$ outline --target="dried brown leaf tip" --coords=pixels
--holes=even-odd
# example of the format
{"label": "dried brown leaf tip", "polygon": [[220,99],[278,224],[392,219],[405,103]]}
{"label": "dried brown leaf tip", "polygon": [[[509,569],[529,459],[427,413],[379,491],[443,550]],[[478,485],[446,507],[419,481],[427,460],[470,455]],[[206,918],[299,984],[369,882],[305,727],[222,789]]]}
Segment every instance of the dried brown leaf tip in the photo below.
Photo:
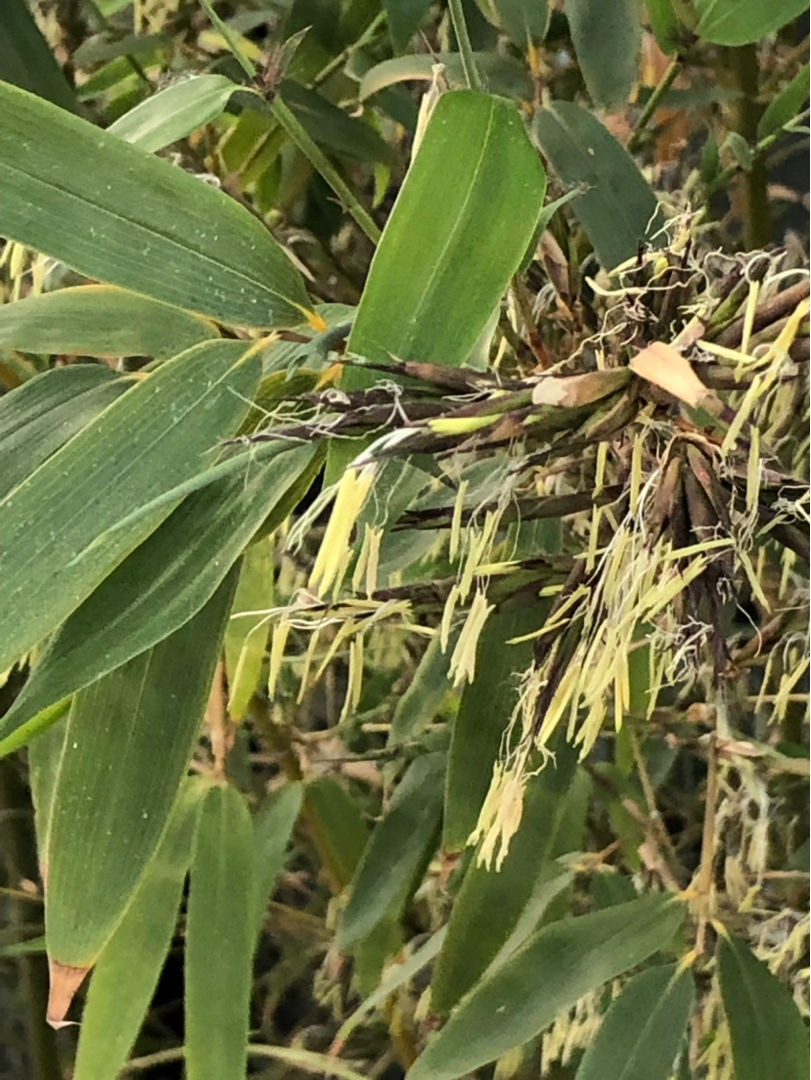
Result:
{"label": "dried brown leaf tip", "polygon": [[56,1029],[69,1025],[73,1022],[64,1020],[77,991],[89,972],[91,968],[65,965],[49,957],[49,994],[46,1019],[49,1025]]}

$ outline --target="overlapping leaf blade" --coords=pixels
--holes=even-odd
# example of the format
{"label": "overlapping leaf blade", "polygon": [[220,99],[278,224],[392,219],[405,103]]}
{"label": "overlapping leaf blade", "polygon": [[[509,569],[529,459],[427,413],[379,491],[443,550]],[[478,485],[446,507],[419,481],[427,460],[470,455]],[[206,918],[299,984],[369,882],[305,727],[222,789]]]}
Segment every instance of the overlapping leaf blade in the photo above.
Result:
{"label": "overlapping leaf blade", "polygon": [[580,848],[585,812],[585,795],[576,775],[576,753],[565,744],[556,746],[555,760],[530,781],[520,828],[511,841],[510,849],[499,871],[472,861],[457,895],[448,925],[448,935],[435,971],[432,986],[432,1007],[440,1014],[448,1012],[482,975],[503,948],[530,905],[537,914],[534,925],[527,927],[527,935],[535,930],[545,905],[535,902],[548,896],[548,882],[561,875],[561,867],[553,861],[558,855]]}
{"label": "overlapping leaf blade", "polygon": [[265,228],[246,209],[185,172],[21,90],[0,83],[0,234],[58,259],[88,277],[126,288],[227,323],[260,327],[295,324],[309,304],[302,280],[290,261]]}
{"label": "overlapping leaf blade", "polygon": [[[0,565],[7,585],[0,625],[0,668],[6,668],[58,625],[173,508],[170,502],[120,528],[116,527],[134,511],[193,475],[206,465],[205,453],[235,430],[259,379],[259,358],[246,355],[244,342],[219,341],[196,346],[161,367],[116,401],[0,503]],[[0,739],[7,733],[0,723]]]}
{"label": "overlapping leaf blade", "polygon": [[650,895],[578,918],[568,918],[544,927],[491,975],[473,988],[406,1075],[409,1080],[455,1080],[539,1034],[563,1011],[584,995],[668,945],[683,918],[683,908],[661,895]]}
{"label": "overlapping leaf blade", "polygon": [[76,695],[69,717],[54,791],[47,849],[46,934],[51,964],[81,968],[91,967],[128,909],[138,882],[160,841],[189,760],[206,703],[236,580],[233,571],[198,615],[170,637]]}
{"label": "overlapping leaf blade", "polygon": [[107,406],[133,385],[134,378],[116,377],[110,369],[101,365],[76,365],[54,369],[24,383],[13,395],[6,395],[0,401],[0,456],[2,463],[0,474],[0,499],[4,497],[77,433],[93,421]]}
{"label": "overlapping leaf blade", "polygon": [[661,231],[664,218],[654,193],[627,152],[593,115],[571,102],[559,101],[535,113],[534,132],[550,166],[565,185],[584,185],[585,190],[570,202],[572,209],[581,222],[603,267],[611,269],[637,254],[640,244],[647,243],[660,246],[665,241]]}
{"label": "overlapping leaf blade", "polygon": [[577,1073],[577,1080],[669,1080],[695,996],[694,982],[689,968],[679,971],[676,964],[654,967],[635,976],[623,989],[621,994],[611,1005],[596,1036],[587,1049]]}
{"label": "overlapping leaf blade", "polygon": [[183,886],[190,861],[201,785],[199,781],[190,780],[181,792],[163,839],[135,892],[127,912],[102,953],[93,973],[82,1017],[73,1080],[116,1080],[139,1031],[153,995],[175,928]]}
{"label": "overlapping leaf blade", "polygon": [[279,507],[291,487],[313,459],[314,449],[309,446],[291,448],[281,443],[271,461],[246,466],[246,474],[224,478],[188,496],[153,533],[108,576],[56,632],[15,703],[3,719],[2,733],[17,740],[24,736],[26,724],[51,705],[94,681],[158,642],[187,622],[209,599],[264,521]]}
{"label": "overlapping leaf blade", "polygon": [[441,750],[420,757],[412,763],[397,788],[383,819],[372,833],[354,877],[351,895],[343,914],[336,939],[337,948],[344,951],[361,941],[386,917],[398,918],[418,878],[418,873],[433,849],[439,825],[443,799],[443,784],[446,756]]}
{"label": "overlapping leaf blade", "polygon": [[173,356],[198,343],[219,335],[211,321],[124,289],[93,285],[67,288],[0,306],[0,344],[26,352],[104,357],[146,356],[164,359]]}

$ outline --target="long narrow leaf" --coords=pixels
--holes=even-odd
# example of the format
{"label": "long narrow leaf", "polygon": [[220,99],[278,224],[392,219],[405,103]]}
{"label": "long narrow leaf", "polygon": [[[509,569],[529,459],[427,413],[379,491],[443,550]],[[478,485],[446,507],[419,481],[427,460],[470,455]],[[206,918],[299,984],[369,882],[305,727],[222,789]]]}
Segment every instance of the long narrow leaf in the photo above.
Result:
{"label": "long narrow leaf", "polygon": [[759,1080],[772,1074],[777,1062],[781,1080],[799,1080],[808,1076],[809,1066],[808,1031],[788,990],[752,952],[745,943],[734,937],[721,938],[718,951],[718,970],[722,1000],[729,1025],[736,1080]]}
{"label": "long narrow leaf", "polygon": [[244,1077],[246,1068],[251,980],[251,961],[255,940],[256,887],[253,844],[250,817],[243,798],[232,787],[212,787],[201,808],[192,866],[187,922],[185,1016],[185,1054],[188,1080],[223,1080]]}
{"label": "long narrow leaf", "polygon": [[309,305],[301,277],[271,235],[250,213],[226,196],[179,169],[31,95],[0,82],[0,234],[58,259],[88,277],[118,285],[227,323],[262,327],[297,323]]}
{"label": "long narrow leaf", "polygon": [[695,995],[693,978],[689,969],[678,971],[676,964],[652,968],[634,977],[610,1007],[595,1038],[588,1047],[578,1070],[576,1080],[669,1080]]}
{"label": "long narrow leaf", "polygon": [[[123,561],[64,623],[46,649],[18,698],[3,719],[4,737],[22,736],[25,726],[44,709],[99,678],[168,636],[191,618],[211,596],[269,514],[273,512],[314,457],[313,447],[282,447],[271,461],[253,468],[244,476],[228,477],[189,496],[128,558]],[[253,616],[253,626],[261,621]]]}
{"label": "long narrow leaf", "polygon": [[[172,636],[78,694],[70,712],[59,770],[54,789],[51,825],[44,861],[47,868],[46,903],[46,935],[53,968],[87,968],[92,966],[130,906],[137,885],[162,836],[195,742],[209,690],[235,583],[233,572],[201,612]],[[60,990],[52,980],[52,992]]]}
{"label": "long narrow leaf", "polygon": [[661,895],[649,895],[592,914],[555,922],[542,929],[491,976],[475,986],[461,1002],[444,1028],[434,1037],[407,1075],[409,1080],[454,1080],[541,1033],[557,1016],[583,996],[668,945],[683,919],[683,908]]}
{"label": "long narrow leaf", "polygon": [[182,791],[161,844],[148,866],[123,920],[102,952],[93,974],[82,1016],[73,1080],[116,1080],[134,1043],[153,995],[174,932],[184,882],[190,861],[201,783],[191,780]]}
{"label": "long narrow leaf", "polygon": [[[136,507],[142,506],[202,469],[205,453],[235,430],[259,378],[259,357],[246,355],[244,342],[221,341],[199,345],[168,362],[108,408],[0,503],[0,561],[6,586],[0,622],[0,669],[4,669],[57,626],[173,508],[170,503],[123,529],[114,527]],[[7,739],[0,743],[0,751],[12,748]],[[0,739],[9,733],[0,723]]]}
{"label": "long narrow leaf", "polygon": [[218,336],[216,327],[208,320],[163,303],[117,287],[93,285],[68,288],[0,306],[0,344],[26,352],[107,357],[146,356],[164,359],[177,354],[199,342]]}

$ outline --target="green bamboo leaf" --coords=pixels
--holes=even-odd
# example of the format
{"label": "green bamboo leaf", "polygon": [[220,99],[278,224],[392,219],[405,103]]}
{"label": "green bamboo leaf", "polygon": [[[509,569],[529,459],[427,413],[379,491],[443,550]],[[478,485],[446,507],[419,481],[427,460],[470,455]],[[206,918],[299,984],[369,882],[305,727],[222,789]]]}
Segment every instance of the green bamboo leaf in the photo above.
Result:
{"label": "green bamboo leaf", "polygon": [[732,1052],[737,1080],[759,1080],[774,1075],[775,1064],[779,1062],[779,1075],[786,1080],[799,1080],[808,1076],[809,1068],[808,1031],[789,991],[752,952],[744,942],[732,936],[722,936],[718,948],[718,974],[722,998],[731,1036]]}
{"label": "green bamboo leaf", "polygon": [[0,83],[0,234],[60,260],[80,273],[231,324],[265,327],[297,323],[309,305],[300,274],[261,223],[236,202],[181,170],[19,89]]}
{"label": "green bamboo leaf", "polygon": [[550,6],[547,0],[534,0],[530,4],[524,0],[476,0],[484,15],[500,29],[504,31],[519,48],[524,49],[531,43],[536,45],[543,41],[547,31],[550,15]]}
{"label": "green bamboo leaf", "polygon": [[772,0],[767,4],[754,0],[694,0],[699,19],[695,32],[705,41],[721,45],[736,46],[752,43],[777,30],[807,10],[809,0]]}
{"label": "green bamboo leaf", "polygon": [[253,948],[255,941],[256,884],[251,819],[242,796],[231,787],[212,787],[201,806],[193,857],[188,907],[185,964],[185,1053],[187,1080],[219,1080],[243,1078],[246,1072]]}
{"label": "green bamboo leaf", "polygon": [[76,364],[42,372],[0,398],[0,439],[3,443],[22,428],[35,422],[45,413],[89,391],[116,380],[118,376],[104,364]]}
{"label": "green bamboo leaf", "polygon": [[[445,93],[438,102],[386,226],[364,290],[347,347],[349,351],[371,360],[387,362],[390,352],[405,360],[430,360],[454,366],[465,362],[524,254],[541,209],[545,188],[545,175],[525,133],[515,105],[471,90]],[[354,367],[344,373],[342,386],[367,386],[374,377]]]}
{"label": "green bamboo leaf", "polygon": [[[459,52],[444,52],[436,55],[422,54],[406,55],[383,61],[371,67],[362,77],[358,91],[359,100],[363,101],[389,87],[404,81],[431,82],[434,64],[440,63],[446,68],[446,75],[451,85],[464,86],[464,76]],[[532,82],[524,65],[510,57],[504,57],[495,52],[475,52],[473,56],[477,67],[493,93],[514,99],[529,100],[532,96]]]}
{"label": "green bamboo leaf", "polygon": [[69,111],[76,111],[76,99],[72,90],[47,43],[38,28],[26,0],[5,0],[3,7],[3,24],[0,28],[0,79],[29,91]]}
{"label": "green bamboo leaf", "polygon": [[[41,737],[33,741],[28,751],[29,779],[35,815],[35,829],[41,876],[43,868],[43,857],[47,851],[55,786],[64,747],[66,724],[54,724],[44,731]],[[67,703],[62,716],[69,706]]]}
{"label": "green bamboo leaf", "polygon": [[369,833],[357,804],[340,783],[330,776],[322,776],[310,781],[305,788],[304,819],[318,852],[334,893],[340,893],[351,880],[367,844]]}
{"label": "green bamboo leaf", "polygon": [[[54,788],[50,830],[42,863],[47,866],[46,903],[46,933],[49,955],[54,966],[84,969],[92,966],[128,910],[136,888],[161,839],[196,740],[207,698],[237,577],[232,573],[200,613],[172,636],[76,695],[68,718],[61,760]],[[52,975],[52,993],[58,999],[58,988]]]}
{"label": "green bamboo leaf", "polygon": [[565,185],[585,185],[586,190],[571,202],[571,206],[589,237],[599,260],[606,269],[611,269],[637,254],[640,243],[661,246],[665,238],[659,234],[665,218],[653,192],[628,153],[597,119],[585,110],[569,102],[559,101],[535,114],[534,133],[549,164]]}
{"label": "green bamboo leaf", "polygon": [[[143,506],[201,470],[204,453],[234,431],[259,378],[259,358],[245,353],[245,342],[219,341],[195,346],[148,375],[59,450],[0,503],[0,555],[7,584],[3,613],[0,617],[0,670],[7,667],[57,626],[93,591],[109,572],[171,512],[172,504],[161,507],[124,527],[115,527],[137,507]],[[13,748],[8,741],[0,743],[0,752]],[[7,732],[0,723],[0,740]]]}
{"label": "green bamboo leaf", "polygon": [[532,658],[533,645],[531,641],[507,646],[508,639],[529,633],[543,624],[544,614],[534,605],[522,599],[490,617],[481,635],[477,648],[479,677],[465,687],[453,728],[447,776],[442,848],[454,852],[463,848],[475,826],[492,777],[493,765],[518,698],[520,674],[528,667]]}
{"label": "green bamboo leaf", "polygon": [[409,956],[394,963],[385,971],[377,987],[369,993],[355,1010],[343,1023],[336,1034],[335,1041],[339,1043],[346,1041],[353,1030],[363,1023],[370,1012],[384,1005],[386,1001],[398,988],[406,983],[436,957],[445,938],[446,928],[442,927]]}
{"label": "green bamboo leaf", "polygon": [[267,620],[256,612],[273,607],[274,585],[274,568],[272,548],[265,540],[251,546],[244,554],[232,613],[225,635],[225,663],[229,689],[228,713],[233,722],[239,722],[245,717],[252,697],[258,686],[266,650],[269,627]]}
{"label": "green bamboo leaf", "polygon": [[368,124],[352,116],[326,100],[322,95],[288,79],[283,82],[280,92],[286,104],[312,138],[327,149],[366,162],[381,162],[393,164],[397,161],[397,154]]}
{"label": "green bamboo leaf", "polygon": [[153,996],[174,932],[184,883],[189,866],[199,801],[205,787],[199,780],[188,780],[182,789],[160,846],[149,863],[120,924],[103,950],[93,972],[80,1026],[73,1080],[116,1080],[134,1043]]}
{"label": "green bamboo leaf", "polygon": [[641,42],[641,27],[638,0],[614,0],[608,5],[599,0],[565,0],[565,10],[577,59],[590,96],[598,107],[608,109],[621,107],[626,103],[636,80]]}
{"label": "green bamboo leaf", "polygon": [[669,1080],[681,1042],[695,995],[694,982],[689,968],[679,971],[676,964],[650,968],[631,979],[610,1007],[595,1038],[588,1047],[576,1075],[576,1080]]}
{"label": "green bamboo leaf", "polygon": [[4,497],[77,433],[92,422],[112,402],[133,385],[134,378],[118,377],[104,365],[76,365],[52,370],[30,380],[0,400],[0,457],[3,463],[0,475],[0,499]]}
{"label": "green bamboo leaf", "polygon": [[657,43],[664,53],[673,55],[678,51],[682,29],[673,5],[673,0],[647,0],[646,5],[651,28]]}
{"label": "green bamboo leaf", "polygon": [[489,869],[473,858],[455,900],[448,927],[448,935],[432,981],[432,1009],[439,1014],[446,1014],[480,978],[503,949],[519,926],[525,937],[535,931],[546,907],[556,894],[549,883],[561,877],[561,866],[554,861],[558,856],[581,848],[585,812],[585,794],[576,769],[576,752],[562,740],[555,748],[555,758],[530,783],[525,794],[525,805],[521,823],[500,870]]}
{"label": "green bamboo leaf", "polygon": [[288,843],[302,807],[303,797],[303,786],[297,782],[288,783],[270,797],[254,818],[253,827],[256,876],[256,925],[260,930],[265,916],[268,899],[283,868]]}
{"label": "green bamboo leaf", "polygon": [[[286,495],[315,456],[312,446],[292,447],[280,445],[271,461],[234,478],[227,477],[190,495],[128,558],[123,561],[63,624],[48,645],[2,723],[6,738],[37,719],[43,710],[123,664],[178,629],[192,617],[211,596],[270,513],[276,525],[287,514]],[[251,626],[256,626],[259,617],[252,617]]]}
{"label": "green bamboo leaf", "polygon": [[383,5],[386,12],[387,25],[395,51],[400,52],[408,45],[409,41],[418,28],[430,5],[430,0],[384,0]]}
{"label": "green bamboo leaf", "polygon": [[488,978],[477,984],[461,1002],[443,1029],[434,1038],[407,1074],[407,1080],[454,1080],[541,1033],[560,1012],[571,1007],[578,999],[667,946],[683,920],[683,908],[664,895],[649,894],[626,904],[617,905],[600,912],[556,922],[544,927]]}
{"label": "green bamboo leaf", "polygon": [[216,327],[209,321],[169,305],[116,287],[95,285],[72,287],[0,306],[0,345],[28,352],[106,357],[145,356],[167,359],[198,343],[219,336]]}
{"label": "green bamboo leaf", "polygon": [[412,763],[397,788],[386,813],[371,835],[355,875],[349,900],[343,913],[336,937],[336,948],[345,952],[368,936],[385,917],[399,917],[417,883],[419,873],[434,850],[442,807],[442,790],[446,760],[446,753],[438,751],[421,756]]}
{"label": "green bamboo leaf", "polygon": [[225,109],[234,91],[250,92],[224,76],[208,74],[191,77],[173,85],[148,98],[130,110],[108,127],[107,131],[148,152],[155,152],[186,136],[218,117]]}
{"label": "green bamboo leaf", "polygon": [[794,77],[769,104],[759,121],[757,129],[757,136],[759,140],[778,132],[788,124],[801,112],[803,105],[809,98],[809,74],[811,67],[807,62]]}
{"label": "green bamboo leaf", "polygon": [[398,698],[392,717],[388,743],[389,747],[400,744],[416,737],[431,724],[443,702],[452,691],[447,678],[451,651],[442,652],[439,635],[435,635],[431,640],[403,694]]}

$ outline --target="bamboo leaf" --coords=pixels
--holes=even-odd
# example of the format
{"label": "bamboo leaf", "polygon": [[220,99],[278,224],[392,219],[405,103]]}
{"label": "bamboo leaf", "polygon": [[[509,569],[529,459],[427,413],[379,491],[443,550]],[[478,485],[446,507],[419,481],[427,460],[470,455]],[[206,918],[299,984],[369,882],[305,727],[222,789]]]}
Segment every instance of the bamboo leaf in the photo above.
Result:
{"label": "bamboo leaf", "polygon": [[352,890],[336,935],[336,947],[344,952],[364,939],[386,916],[397,917],[402,911],[427,859],[433,851],[442,808],[442,788],[446,759],[445,753],[440,751],[424,755],[413,762],[397,787],[387,812],[370,837],[353,880]]}
{"label": "bamboo leaf", "polygon": [[445,811],[443,829],[443,848],[449,851],[459,851],[466,845],[476,823],[491,780],[493,765],[518,697],[520,673],[528,667],[532,657],[532,641],[507,646],[507,640],[535,631],[543,622],[543,615],[535,605],[522,600],[490,617],[482,633],[477,648],[479,666],[486,657],[486,672],[465,687],[453,727],[446,786]]}
{"label": "bamboo leaf", "polygon": [[268,899],[283,868],[288,843],[302,807],[303,789],[301,783],[294,782],[286,784],[266,802],[254,818],[253,827],[256,874],[256,922],[259,928],[264,920]]}
{"label": "bamboo leaf", "polygon": [[544,927],[488,978],[475,985],[407,1074],[407,1080],[454,1080],[541,1033],[562,1012],[583,996],[667,946],[684,918],[681,906],[664,896],[652,894],[592,914],[562,920]]}
{"label": "bamboo leaf", "polygon": [[304,819],[318,851],[333,892],[337,894],[349,883],[363,854],[368,839],[369,833],[357,804],[341,784],[329,776],[320,776],[309,782],[305,789]]}
{"label": "bamboo leaf", "polygon": [[218,336],[216,327],[209,321],[169,305],[117,287],[92,285],[67,288],[0,306],[0,344],[26,352],[104,357],[144,356],[167,359],[198,343]]}
{"label": "bamboo leaf", "polygon": [[[312,446],[288,448],[283,443],[271,461],[248,471],[247,476],[228,477],[188,496],[172,514],[96,588],[78,609],[71,614],[48,645],[23,689],[4,718],[2,732],[18,741],[43,710],[99,678],[160,641],[186,623],[212,595],[270,513],[277,508],[315,455]],[[252,627],[261,620],[252,616]]]}
{"label": "bamboo leaf", "polygon": [[0,79],[29,91],[69,111],[76,111],[76,98],[46,41],[39,30],[26,0],[4,0],[3,25],[0,31]]}
{"label": "bamboo leaf", "polygon": [[[198,615],[173,635],[77,695],[69,715],[58,775],[55,782],[48,842],[42,860],[46,870],[46,935],[52,968],[91,968],[131,905],[134,892],[161,839],[194,745],[209,691],[235,583],[233,572]],[[52,998],[59,999],[58,979],[52,976]]]}
{"label": "bamboo leaf", "polygon": [[398,699],[393,712],[388,742],[389,746],[400,744],[416,737],[432,723],[437,712],[451,691],[447,677],[450,655],[442,652],[439,635],[435,635],[430,642],[404,692]]}
{"label": "bamboo leaf", "polygon": [[262,327],[297,323],[309,305],[299,273],[265,228],[250,213],[224,195],[177,168],[19,89],[0,83],[0,184],[4,193],[0,209],[0,234],[60,260],[80,273],[231,324]]}
{"label": "bamboo leaf", "polygon": [[571,207],[587,234],[602,265],[609,270],[636,255],[640,244],[645,243],[661,246],[665,239],[658,234],[664,222],[664,217],[654,194],[629,154],[598,120],[587,111],[569,102],[559,101],[535,114],[534,133],[549,164],[565,185],[585,185],[586,190],[571,201]]}
{"label": "bamboo leaf", "polygon": [[448,926],[448,936],[432,980],[432,1009],[439,1014],[446,1014],[480,978],[509,940],[526,915],[535,920],[524,932],[525,936],[535,931],[546,906],[555,895],[549,888],[549,882],[560,877],[562,868],[554,860],[560,855],[577,849],[581,846],[586,798],[581,784],[576,782],[576,752],[562,742],[555,749],[555,758],[528,785],[521,824],[500,870],[490,869],[473,859],[455,900]]}
{"label": "bamboo leaf", "polygon": [[393,150],[368,124],[348,114],[342,109],[332,104],[317,92],[310,90],[293,80],[285,80],[280,89],[283,98],[290,110],[313,139],[327,149],[366,162],[381,162],[393,164],[398,160]]}
{"label": "bamboo leaf", "polygon": [[252,974],[251,963],[255,940],[256,887],[253,843],[250,816],[242,796],[234,788],[214,786],[201,806],[193,857],[188,907],[185,967],[185,1055],[188,1080],[220,1080],[243,1077],[246,1073],[250,994]]}
{"label": "bamboo leaf", "polygon": [[793,120],[801,112],[803,104],[809,99],[809,76],[811,66],[807,62],[795,76],[777,95],[769,104],[758,122],[757,135],[759,140],[767,137],[779,131]]}
{"label": "bamboo leaf", "polygon": [[772,0],[766,5],[757,0],[694,0],[699,19],[695,32],[705,41],[721,45],[736,46],[754,42],[777,30],[807,10],[809,0]]}
{"label": "bamboo leaf", "polygon": [[186,136],[219,116],[225,109],[234,91],[249,92],[224,76],[208,74],[191,77],[166,88],[135,106],[108,127],[107,131],[148,152],[155,152]]}
{"label": "bamboo leaf", "polygon": [[637,0],[613,0],[609,5],[597,0],[566,0],[565,9],[577,58],[590,96],[598,107],[609,109],[621,107],[626,103],[636,80],[641,40],[640,18]]}
{"label": "bamboo leaf", "polygon": [[[427,54],[406,55],[383,61],[370,68],[362,77],[358,91],[359,100],[363,101],[384,89],[404,81],[432,81],[432,67],[439,62],[445,67],[447,77],[452,85],[461,86],[465,82],[459,53],[442,52],[435,57]],[[493,92],[506,97],[527,100],[532,97],[532,84],[524,65],[509,57],[502,56],[494,52],[474,52],[474,59],[477,67]]]}
{"label": "bamboo leaf", "polygon": [[183,787],[160,846],[149,863],[122,921],[103,950],[93,973],[82,1017],[73,1080],[116,1080],[134,1043],[153,996],[174,932],[184,883],[189,865],[199,800],[202,794],[200,781],[189,780]]}
{"label": "bamboo leaf", "polygon": [[[115,529],[122,519],[200,470],[204,453],[234,431],[259,378],[259,358],[246,354],[244,342],[219,341],[196,346],[163,365],[119,399],[0,502],[0,555],[7,584],[3,613],[0,617],[0,669],[4,669],[64,620],[123,558],[170,513],[173,505],[162,506],[125,527]],[[20,744],[8,739],[6,727],[0,722],[0,753]]]}
{"label": "bamboo leaf", "polygon": [[5,395],[0,402],[0,454],[3,464],[0,476],[0,498],[3,498],[76,434],[93,421],[110,404],[133,385],[134,379],[116,376],[104,365],[76,365],[54,369],[26,382],[13,393]]}
{"label": "bamboo leaf", "polygon": [[576,1076],[576,1080],[669,1080],[695,996],[694,982],[689,968],[679,971],[676,964],[655,967],[641,973],[630,980],[610,1007],[595,1038],[588,1046]]}
{"label": "bamboo leaf", "polygon": [[392,42],[396,51],[400,52],[407,46],[411,37],[417,30],[430,5],[430,0],[384,0],[383,6],[386,12],[387,23]]}
{"label": "bamboo leaf", "polygon": [[244,719],[253,695],[258,686],[265,654],[269,629],[269,622],[255,612],[273,607],[274,583],[274,568],[271,546],[266,540],[250,546],[244,555],[232,613],[225,635],[225,662],[229,689],[228,714],[235,723]]}
{"label": "bamboo leaf", "polygon": [[540,45],[546,35],[551,12],[548,0],[534,0],[530,4],[524,0],[477,0],[485,16],[506,33],[517,47],[525,51],[530,44]]}
{"label": "bamboo leaf", "polygon": [[[451,366],[464,363],[524,254],[540,212],[545,189],[545,176],[523,129],[517,110],[511,103],[469,90],[443,94],[432,115],[417,155],[407,175],[377,251],[347,346],[348,350],[375,362],[387,362],[391,353],[404,360],[434,360]],[[342,384],[351,387],[369,384],[370,374],[355,368],[345,372]],[[466,273],[458,273],[462,259]]]}
{"label": "bamboo leaf", "polygon": [[445,938],[446,928],[442,927],[409,956],[405,959],[399,960],[387,969],[375,990],[368,995],[348,1018],[343,1022],[336,1035],[336,1042],[345,1042],[353,1030],[361,1024],[370,1012],[379,1007],[383,1006],[392,993],[421,971],[438,953]]}
{"label": "bamboo leaf", "polygon": [[718,974],[725,1013],[729,1024],[736,1080],[760,1080],[773,1074],[775,1063],[779,1063],[780,1076],[786,1080],[799,1080],[809,1075],[808,1031],[788,990],[751,951],[746,944],[733,936],[722,936],[718,948]]}
{"label": "bamboo leaf", "polygon": [[77,364],[42,372],[0,398],[0,445],[5,446],[7,440],[25,426],[35,423],[43,414],[66,403],[87,392],[117,379],[116,374],[105,365],[95,364]]}

